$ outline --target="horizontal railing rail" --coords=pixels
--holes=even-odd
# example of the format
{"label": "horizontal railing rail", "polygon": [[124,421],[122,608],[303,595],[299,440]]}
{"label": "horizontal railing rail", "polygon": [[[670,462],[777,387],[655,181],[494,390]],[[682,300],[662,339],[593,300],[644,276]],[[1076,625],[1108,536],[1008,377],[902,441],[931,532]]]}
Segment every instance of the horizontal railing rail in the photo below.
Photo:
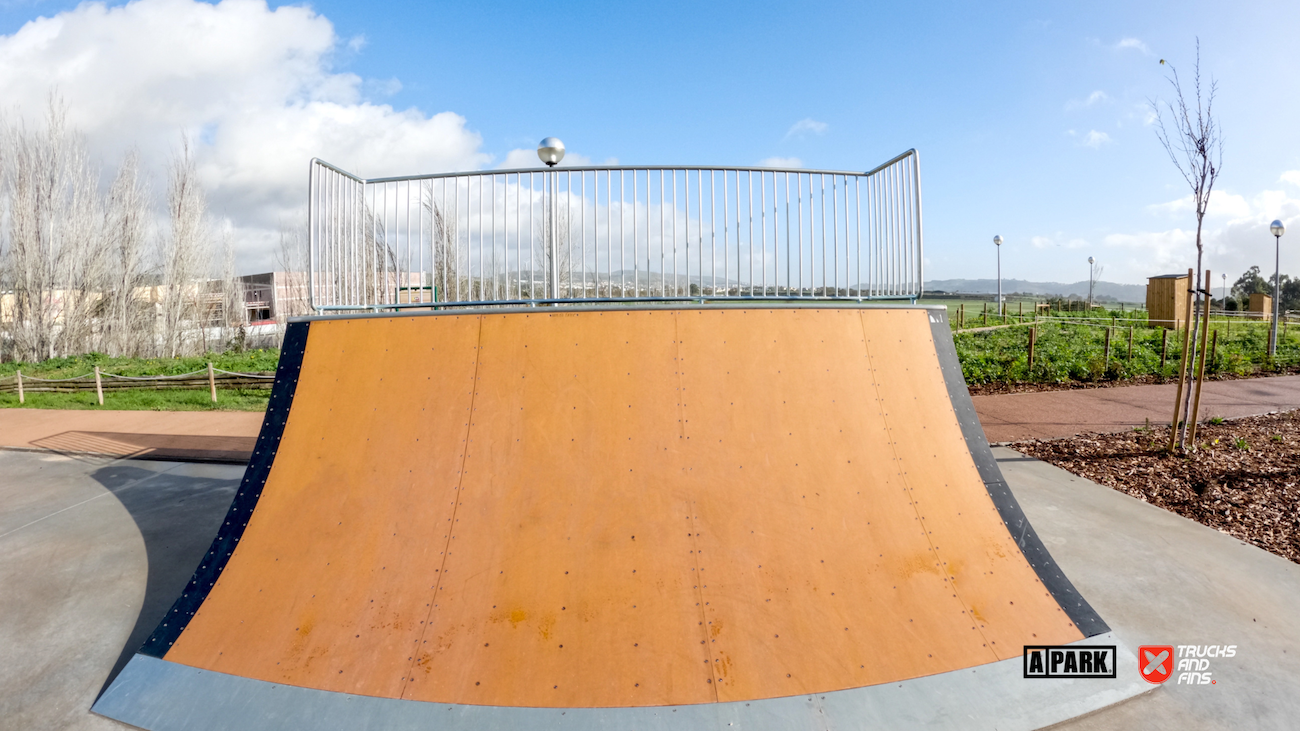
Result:
{"label": "horizontal railing rail", "polygon": [[582,302],[620,302],[758,298],[915,299],[922,294],[923,252],[919,156],[912,149],[867,172],[746,167],[632,166],[478,171],[364,179],[318,159],[310,164],[308,256],[311,306],[317,311]]}

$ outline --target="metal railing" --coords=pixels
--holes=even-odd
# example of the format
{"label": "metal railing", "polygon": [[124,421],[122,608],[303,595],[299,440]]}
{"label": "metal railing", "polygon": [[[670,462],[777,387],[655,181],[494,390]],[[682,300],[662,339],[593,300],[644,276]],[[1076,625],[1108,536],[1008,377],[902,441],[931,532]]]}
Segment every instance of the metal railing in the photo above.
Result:
{"label": "metal railing", "polygon": [[363,179],[315,158],[310,164],[308,252],[311,306],[318,311],[521,303],[762,298],[915,299],[922,293],[923,253],[919,157],[913,149],[868,172],[732,167],[585,167],[471,172]]}

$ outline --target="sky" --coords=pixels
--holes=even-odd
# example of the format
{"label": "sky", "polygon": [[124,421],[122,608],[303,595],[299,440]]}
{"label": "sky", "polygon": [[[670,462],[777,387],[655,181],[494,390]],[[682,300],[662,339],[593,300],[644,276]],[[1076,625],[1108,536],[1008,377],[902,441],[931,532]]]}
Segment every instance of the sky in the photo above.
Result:
{"label": "sky", "polygon": [[1215,111],[1224,131],[1223,167],[1205,224],[1205,266],[1232,279],[1253,264],[1271,272],[1274,246],[1267,224],[1278,217],[1294,232],[1282,238],[1282,272],[1300,273],[1300,46],[1294,43],[1300,3],[1148,2],[840,2],[590,3],[454,2],[268,4],[259,0],[141,0],[125,3],[0,0],[0,114],[37,125],[52,92],[62,98],[100,166],[109,170],[134,146],[161,187],[164,168],[185,134],[193,141],[214,218],[230,238],[244,273],[270,269],[277,231],[304,218],[307,162],[317,156],[365,177],[536,165],[535,146],[546,135],[565,140],[568,164],[780,165],[864,171],[911,147],[921,153],[927,279],[992,277],[995,273],[994,233],[1003,236],[1003,277],[1068,283],[1088,278],[1087,257],[1095,256],[1107,281],[1131,283],[1194,266],[1196,222],[1188,188],[1156,138],[1150,102],[1171,99],[1166,59],[1189,81],[1200,40],[1202,75],[1218,83]]}

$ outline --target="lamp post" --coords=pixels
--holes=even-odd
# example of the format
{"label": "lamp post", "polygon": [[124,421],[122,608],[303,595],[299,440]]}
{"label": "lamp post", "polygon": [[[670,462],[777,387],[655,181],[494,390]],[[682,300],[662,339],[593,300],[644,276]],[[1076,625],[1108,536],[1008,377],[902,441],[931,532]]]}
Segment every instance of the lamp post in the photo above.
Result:
{"label": "lamp post", "polygon": [[993,242],[997,248],[997,292],[998,316],[1001,318],[1003,314],[1001,277],[1000,270],[1000,247],[1003,242],[1001,235],[994,235]]}
{"label": "lamp post", "polygon": [[1089,285],[1088,308],[1091,312],[1093,301],[1094,276],[1095,266],[1095,258],[1090,256],[1088,262],[1090,266]]}
{"label": "lamp post", "polygon": [[1222,294],[1221,298],[1222,304],[1222,308],[1226,313],[1226,273],[1221,274],[1223,284],[1222,285]]}
{"label": "lamp post", "polygon": [[[558,173],[552,172],[545,175],[546,185],[549,189],[550,239],[548,250],[550,260],[548,296],[553,299],[559,299],[559,290],[557,249],[558,227],[557,214]],[[554,137],[547,137],[540,142],[537,151],[540,160],[551,169],[562,160],[565,154],[565,148],[562,141]]]}
{"label": "lamp post", "polygon": [[1283,223],[1279,220],[1275,220],[1270,225],[1270,231],[1275,237],[1275,267],[1274,288],[1272,321],[1268,353],[1271,359],[1276,355],[1278,332],[1278,324],[1280,297],[1280,237],[1285,231]]}

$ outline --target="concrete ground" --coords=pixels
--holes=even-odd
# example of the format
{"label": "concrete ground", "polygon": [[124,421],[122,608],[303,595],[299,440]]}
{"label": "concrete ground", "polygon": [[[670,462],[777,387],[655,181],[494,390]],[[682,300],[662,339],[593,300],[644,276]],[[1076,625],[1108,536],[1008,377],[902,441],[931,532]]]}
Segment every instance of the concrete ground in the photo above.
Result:
{"label": "concrete ground", "polygon": [[[243,471],[240,467],[81,457],[0,450],[0,634],[0,729],[124,729],[122,724],[88,713],[89,706],[180,593],[223,517]],[[997,449],[1002,470],[1029,517],[1069,577],[1132,650],[1143,644],[1237,644],[1235,658],[1213,661],[1214,686],[1186,686],[1170,681],[1153,692],[1060,727],[1074,729],[1294,728],[1300,706],[1300,630],[1293,624],[1300,601],[1300,567],[1235,539],[1007,449]]]}
{"label": "concrete ground", "polygon": [[1300,629],[1295,622],[1300,601],[1300,566],[1217,531],[1006,448],[994,448],[999,465],[1030,520],[1065,573],[1122,640],[1136,652],[1141,645],[1237,645],[1236,657],[1210,661],[1214,685],[1179,685],[1175,675],[1156,690],[1109,709],[1056,727],[1070,729],[1296,729],[1300,714]]}
{"label": "concrete ground", "polygon": [[[979,396],[972,398],[989,442],[995,443],[1029,439],[1054,439],[1085,432],[1119,432],[1147,424],[1167,424],[1172,418],[1178,383]],[[1300,408],[1300,376],[1280,376],[1224,381],[1207,381],[1204,386],[1198,419],[1203,421],[1213,417],[1232,418]]]}
{"label": "concrete ground", "polygon": [[171,606],[207,549],[243,476],[242,466],[71,457],[50,453],[0,451],[0,632],[0,729],[18,731],[49,729],[126,729],[124,725],[88,712],[93,701]]}

